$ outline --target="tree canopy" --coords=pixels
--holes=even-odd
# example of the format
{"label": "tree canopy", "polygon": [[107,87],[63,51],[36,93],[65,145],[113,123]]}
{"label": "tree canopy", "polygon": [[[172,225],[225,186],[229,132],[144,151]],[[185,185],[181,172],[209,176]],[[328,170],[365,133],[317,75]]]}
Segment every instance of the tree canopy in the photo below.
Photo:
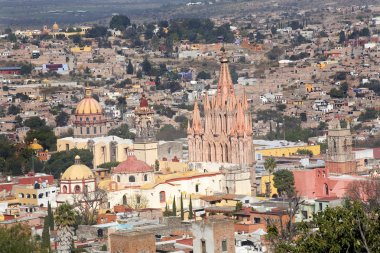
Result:
{"label": "tree canopy", "polygon": [[0,246],[1,252],[24,253],[31,253],[39,251],[35,240],[32,236],[32,232],[30,227],[26,225],[20,223],[8,227],[2,226],[0,228]]}
{"label": "tree canopy", "polygon": [[121,31],[125,31],[128,26],[130,26],[131,23],[129,18],[127,16],[123,15],[117,15],[113,16],[110,22],[109,26],[112,30],[113,29]]}
{"label": "tree canopy", "polygon": [[288,170],[282,169],[284,170],[279,170],[273,173],[273,176],[274,186],[277,190],[280,196],[288,198],[289,197],[293,197],[294,193],[294,177],[292,172]]}
{"label": "tree canopy", "polygon": [[86,165],[91,168],[92,168],[93,164],[92,165],[93,159],[93,155],[89,150],[79,149],[74,149],[67,151],[63,151],[57,152],[52,154],[51,158],[46,162],[45,168],[46,172],[51,173],[54,177],[55,178],[59,178],[61,174],[62,173],[69,167],[74,164],[76,155],[80,155],[81,163]]}

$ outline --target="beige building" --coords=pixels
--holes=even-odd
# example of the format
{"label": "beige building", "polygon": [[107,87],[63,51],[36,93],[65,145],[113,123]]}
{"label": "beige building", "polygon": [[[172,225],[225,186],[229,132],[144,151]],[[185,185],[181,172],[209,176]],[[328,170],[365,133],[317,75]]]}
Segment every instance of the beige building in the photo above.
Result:
{"label": "beige building", "polygon": [[113,162],[121,162],[127,160],[128,156],[128,151],[133,149],[133,144],[132,140],[127,139],[123,139],[119,137],[115,136],[105,136],[107,137],[84,138],[78,138],[68,137],[62,138],[57,140],[57,151],[67,151],[73,149],[86,149],[92,151],[94,159],[93,162],[94,168],[104,163]]}

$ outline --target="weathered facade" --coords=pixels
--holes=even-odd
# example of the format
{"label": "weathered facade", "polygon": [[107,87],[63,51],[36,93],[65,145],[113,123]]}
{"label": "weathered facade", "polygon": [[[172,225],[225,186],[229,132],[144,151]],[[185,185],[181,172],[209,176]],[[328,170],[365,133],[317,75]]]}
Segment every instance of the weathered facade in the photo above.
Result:
{"label": "weathered facade", "polygon": [[327,140],[328,144],[328,148],[326,162],[326,167],[329,168],[330,173],[343,174],[352,174],[356,173],[356,165],[355,158],[354,154],[352,150],[352,137],[349,124],[347,128],[342,128],[339,120],[334,120],[330,122]]}

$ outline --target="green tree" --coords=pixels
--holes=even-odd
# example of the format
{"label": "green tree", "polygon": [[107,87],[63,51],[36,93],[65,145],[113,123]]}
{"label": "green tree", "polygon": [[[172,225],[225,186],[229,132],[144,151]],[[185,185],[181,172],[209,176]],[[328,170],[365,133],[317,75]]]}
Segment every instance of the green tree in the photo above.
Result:
{"label": "green tree", "polygon": [[293,197],[295,192],[294,185],[294,177],[292,172],[288,170],[282,169],[284,170],[279,170],[273,173],[273,176],[274,186],[277,190],[280,196],[283,197],[289,198]]}
{"label": "green tree", "polygon": [[47,250],[47,252],[50,252],[50,240],[49,223],[49,219],[47,215],[44,219],[44,224],[42,233],[42,237],[41,248],[45,250]]}
{"label": "green tree", "polygon": [[380,116],[380,111],[373,108],[367,108],[366,110],[359,115],[358,120],[363,122],[368,121],[375,119]]}
{"label": "green tree", "polygon": [[193,214],[192,201],[191,196],[190,194],[189,207],[189,214],[188,219],[191,220],[193,219]]}
{"label": "green tree", "polygon": [[55,117],[56,124],[59,128],[60,127],[66,126],[70,117],[66,112],[62,111]]}
{"label": "green tree", "polygon": [[31,74],[31,73],[33,69],[33,65],[31,64],[23,64],[21,67],[21,74],[23,75],[27,75]]}
{"label": "green tree", "polygon": [[76,224],[76,213],[74,209],[71,205],[67,203],[62,203],[56,210],[55,215],[55,219],[57,227],[58,247],[58,251],[61,252],[70,252],[72,248],[73,236],[74,225]]}
{"label": "green tree", "polygon": [[0,246],[1,252],[8,253],[31,253],[38,252],[38,248],[36,242],[32,236],[32,232],[30,227],[21,223],[15,224],[9,227],[3,226],[0,227]]}
{"label": "green tree", "polygon": [[131,61],[130,58],[127,66],[127,74],[133,74],[134,73],[134,69]]}
{"label": "green tree", "polygon": [[207,79],[211,79],[211,74],[207,72],[203,71],[199,72],[197,75],[197,79],[203,79],[203,80]]}
{"label": "green tree", "polygon": [[57,138],[54,133],[52,129],[46,126],[41,128],[36,129],[32,129],[28,131],[25,138],[25,142],[30,143],[35,139],[37,139],[39,143],[43,146],[44,149],[47,149],[52,151],[56,150],[56,142]]}
{"label": "green tree", "polygon": [[12,106],[11,104],[8,108],[7,114],[10,115],[16,115],[20,113],[21,109],[20,107],[12,104]]}
{"label": "green tree", "polygon": [[141,64],[142,70],[144,73],[145,74],[150,76],[152,72],[152,66],[149,60],[147,59],[149,58],[145,58],[143,62]]}
{"label": "green tree", "polygon": [[239,211],[243,209],[242,208],[243,206],[241,201],[237,201],[235,207],[235,211]]}
{"label": "green tree", "polygon": [[307,122],[307,116],[306,112],[302,112],[301,114],[300,112],[300,120],[304,122]]}
{"label": "green tree", "polygon": [[343,44],[346,40],[346,36],[344,31],[340,31],[339,34],[339,41],[338,42],[339,44]]}
{"label": "green tree", "polygon": [[269,176],[269,188],[268,197],[270,197],[271,191],[271,176],[275,169],[277,165],[275,159],[272,157],[270,157],[266,159],[264,163],[265,170],[268,172]]}
{"label": "green tree", "polygon": [[48,219],[50,231],[53,231],[54,229],[54,214],[53,214],[50,202],[48,202]]}
{"label": "green tree", "polygon": [[180,203],[180,209],[181,207],[180,211],[181,215],[181,220],[184,220],[184,212],[183,199],[182,192],[181,194]]}
{"label": "green tree", "polygon": [[177,216],[176,201],[175,196],[173,197],[172,210],[172,214],[173,216]]}
{"label": "green tree", "polygon": [[305,149],[298,149],[297,152],[297,154],[302,155],[309,155],[307,156],[311,157],[313,156],[313,152],[311,150]]}
{"label": "green tree", "polygon": [[31,128],[32,129],[38,129],[42,128],[46,126],[46,121],[37,116],[34,116],[27,119],[24,121],[24,125]]}
{"label": "green tree", "polygon": [[131,23],[129,18],[127,16],[123,15],[117,15],[113,16],[110,22],[109,26],[112,30],[113,29],[121,31],[125,31],[128,26],[130,26]]}
{"label": "green tree", "polygon": [[83,149],[72,149],[68,151],[63,151],[57,152],[52,154],[51,158],[46,162],[45,168],[46,172],[51,173],[55,178],[59,178],[61,174],[62,173],[69,167],[74,164],[76,155],[79,155],[81,159],[81,163],[84,164],[89,167],[92,168],[93,164],[92,165],[93,159],[93,155],[91,151]]}
{"label": "green tree", "polygon": [[135,134],[129,131],[129,126],[127,124],[123,124],[117,128],[111,129],[108,133],[109,136],[117,136],[124,139],[133,139],[135,138]]}
{"label": "green tree", "polygon": [[307,252],[311,253],[330,252],[378,252],[380,245],[380,234],[379,211],[367,211],[361,202],[347,202],[344,205],[332,208],[328,208],[315,214],[312,221],[308,223],[301,223],[298,227],[297,234],[291,242],[282,241],[277,247],[275,252],[292,252],[296,253]]}

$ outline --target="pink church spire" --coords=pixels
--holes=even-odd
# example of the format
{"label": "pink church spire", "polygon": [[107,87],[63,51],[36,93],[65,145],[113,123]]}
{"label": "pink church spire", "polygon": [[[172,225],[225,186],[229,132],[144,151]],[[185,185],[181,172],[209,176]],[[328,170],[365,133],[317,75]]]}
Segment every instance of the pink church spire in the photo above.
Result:
{"label": "pink church spire", "polygon": [[224,108],[228,99],[230,95],[234,96],[234,89],[231,76],[230,73],[228,63],[229,61],[227,57],[223,51],[223,54],[220,60],[221,64],[220,69],[218,86],[217,97],[218,102],[221,108]]}
{"label": "pink church spire", "polygon": [[198,134],[202,132],[202,127],[200,113],[197,100],[194,104],[193,119],[192,124],[192,128],[194,132],[194,133]]}

